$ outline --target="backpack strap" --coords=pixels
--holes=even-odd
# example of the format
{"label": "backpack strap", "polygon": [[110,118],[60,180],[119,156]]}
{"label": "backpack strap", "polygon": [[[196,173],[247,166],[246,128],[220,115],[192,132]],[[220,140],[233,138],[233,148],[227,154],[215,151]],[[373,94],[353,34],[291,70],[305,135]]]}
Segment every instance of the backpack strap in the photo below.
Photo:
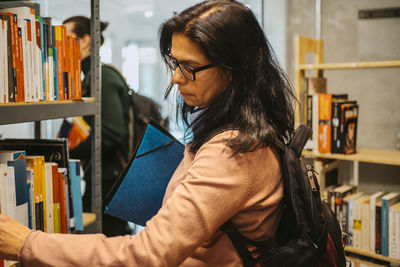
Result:
{"label": "backpack strap", "polygon": [[303,124],[300,124],[296,130],[296,131],[289,145],[289,148],[293,150],[297,158],[300,158],[301,155],[304,147],[306,143],[312,135],[312,131],[311,128]]}
{"label": "backpack strap", "polygon": [[254,267],[255,263],[253,257],[249,251],[243,239],[243,236],[238,230],[231,220],[229,220],[223,224],[220,228],[221,230],[227,234],[236,250],[241,258],[243,262],[243,266],[246,267]]}

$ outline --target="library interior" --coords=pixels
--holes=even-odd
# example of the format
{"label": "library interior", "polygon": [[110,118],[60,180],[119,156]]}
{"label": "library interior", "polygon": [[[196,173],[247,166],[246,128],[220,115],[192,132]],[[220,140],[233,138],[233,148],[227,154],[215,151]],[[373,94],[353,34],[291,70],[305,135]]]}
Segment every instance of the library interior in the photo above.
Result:
{"label": "library interior", "polygon": [[[0,266],[49,266],[62,262],[70,266],[142,266],[400,266],[400,104],[400,1],[345,0],[78,0],[0,1],[0,215]],[[64,240],[73,247],[73,239],[100,243],[93,234],[101,234],[105,241],[87,249],[80,264],[73,263],[80,257],[69,252],[55,259],[41,255],[39,242],[46,242],[58,234],[72,237]],[[4,232],[9,217],[27,231],[17,255],[3,248],[12,237]],[[273,249],[292,248],[294,242],[311,243],[300,253],[278,258]],[[335,236],[329,227],[317,231],[320,221],[325,225],[330,218],[340,235]],[[251,181],[252,175],[265,179],[262,189],[251,191],[261,183]],[[293,223],[298,226],[292,234],[281,234]],[[97,253],[120,245],[115,251],[96,257]],[[190,234],[189,223],[199,218],[198,224]],[[61,244],[63,239],[56,239],[44,248]],[[210,194],[217,188],[222,192],[219,196]],[[136,243],[144,252],[134,252]],[[176,251],[161,250],[168,245]],[[247,186],[247,198],[241,195]]]}

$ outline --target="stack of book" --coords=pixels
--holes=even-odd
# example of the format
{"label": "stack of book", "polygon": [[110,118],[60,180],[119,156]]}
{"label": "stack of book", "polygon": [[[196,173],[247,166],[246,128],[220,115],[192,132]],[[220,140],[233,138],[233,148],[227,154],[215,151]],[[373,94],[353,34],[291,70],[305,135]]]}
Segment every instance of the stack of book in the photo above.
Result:
{"label": "stack of book", "polygon": [[322,153],[331,153],[352,154],[356,153],[357,129],[359,106],[355,100],[349,100],[347,94],[333,94],[327,93],[326,82],[326,78],[307,78],[307,84],[302,101],[304,109],[302,113],[304,122],[313,129],[312,141],[310,141],[306,148],[307,149]]}
{"label": "stack of book", "polygon": [[390,257],[396,259],[400,259],[400,192],[389,192],[387,193],[380,191],[370,194],[361,192],[357,192],[357,187],[350,185],[341,185],[339,186],[333,186],[325,188],[325,192],[329,204],[336,215],[343,231],[352,237],[352,246],[356,248]]}
{"label": "stack of book", "polygon": [[36,16],[34,9],[27,7],[10,8],[0,9],[0,85],[0,103],[49,101],[62,100],[81,100],[80,61],[80,50],[79,39],[67,34],[64,25],[52,25],[52,18]]}
{"label": "stack of book", "polygon": [[[63,140],[39,140],[17,139],[0,140],[0,201],[1,213],[17,220],[31,229],[43,231],[49,233],[68,233],[72,230],[83,230],[81,186],[80,161],[67,158],[68,154],[60,153],[59,148],[65,150],[67,143]],[[27,146],[25,150],[20,148]],[[36,153],[40,150],[42,154]]]}

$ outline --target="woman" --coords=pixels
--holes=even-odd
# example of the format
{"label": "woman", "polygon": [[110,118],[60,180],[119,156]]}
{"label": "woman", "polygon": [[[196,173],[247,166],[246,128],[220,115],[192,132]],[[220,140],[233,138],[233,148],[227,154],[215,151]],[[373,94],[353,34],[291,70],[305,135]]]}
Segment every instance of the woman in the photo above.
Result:
{"label": "woman", "polygon": [[[123,168],[121,157],[126,161],[128,154],[127,146],[128,140],[128,131],[127,127],[128,117],[129,97],[128,92],[130,89],[120,75],[112,68],[106,65],[102,65],[101,70],[101,129],[102,171],[102,200],[106,195],[118,177]],[[66,19],[63,23],[66,28],[67,33],[80,39],[81,67],[84,77],[82,84],[82,95],[86,97],[90,96],[90,58],[91,50],[90,19],[83,16],[76,16]],[[92,136],[89,136],[85,141],[75,148],[70,151],[70,158],[80,159],[85,170],[86,189],[83,199],[83,211],[92,211],[91,204],[92,195],[91,188],[91,164]],[[102,218],[102,233],[109,237],[128,234],[131,232],[127,222],[103,213]],[[101,22],[99,27],[102,33],[108,27],[108,22]],[[87,116],[83,118],[93,127],[92,116]],[[104,38],[101,33],[101,45],[104,43]]]}
{"label": "woman", "polygon": [[293,111],[291,102],[294,98],[288,82],[273,57],[267,41],[253,13],[244,5],[232,0],[215,0],[200,3],[167,20],[161,27],[160,46],[162,55],[173,73],[171,86],[167,89],[167,95],[175,83],[179,89],[178,101],[180,114],[187,124],[190,113],[198,108],[203,111],[190,125],[192,139],[166,190],[162,207],[138,235],[109,238],[99,235],[51,235],[36,231],[32,232],[4,216],[0,216],[0,256],[19,260],[24,266],[57,265],[68,266],[239,266],[243,264],[228,237],[218,228],[230,218],[241,233],[255,240],[264,240],[274,235],[282,210],[283,185],[277,151],[273,148],[276,138],[289,138],[293,131]]}

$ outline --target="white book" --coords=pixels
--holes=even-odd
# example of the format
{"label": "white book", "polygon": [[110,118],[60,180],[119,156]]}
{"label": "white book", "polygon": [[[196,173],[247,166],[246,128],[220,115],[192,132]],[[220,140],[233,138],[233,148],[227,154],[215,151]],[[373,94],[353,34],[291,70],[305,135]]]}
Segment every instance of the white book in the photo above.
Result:
{"label": "white book", "polygon": [[[1,9],[5,12],[10,12],[16,14],[19,20],[30,20],[31,24],[31,29],[32,45],[30,49],[32,56],[30,57],[32,78],[31,83],[31,88],[30,88],[33,93],[33,101],[38,101],[37,90],[41,89],[40,85],[42,80],[41,76],[39,76],[38,68],[41,68],[41,52],[40,48],[36,44],[36,27],[35,10],[29,7],[16,7],[12,8]],[[32,53],[33,50],[36,53]]]}
{"label": "white book", "polygon": [[16,220],[16,207],[15,188],[14,167],[10,167],[5,164],[0,164],[0,175],[1,197],[0,195],[1,201],[1,213],[6,215]]}
{"label": "white book", "polygon": [[46,193],[46,204],[47,224],[47,233],[54,233],[54,221],[53,194],[53,184],[52,179],[53,181],[52,170],[52,166],[58,164],[50,162],[45,162],[45,173]]}
{"label": "white book", "polygon": [[354,217],[353,219],[354,213],[354,203],[357,198],[361,197],[364,193],[362,192],[358,192],[348,197],[347,212],[348,216],[348,225],[347,230],[349,235],[352,236],[353,234],[353,227]]}
{"label": "white book", "polygon": [[8,208],[7,210],[8,204],[8,199],[7,195],[8,195],[7,187],[6,170],[7,165],[5,164],[0,164],[0,213],[3,214],[8,215]]}
{"label": "white book", "polygon": [[384,194],[384,192],[380,192],[377,192],[371,195],[370,200],[370,245],[369,249],[370,251],[375,253],[376,233],[376,203],[379,202]]}
{"label": "white book", "polygon": [[369,195],[363,195],[355,200],[354,202],[353,221],[353,243],[355,248],[357,248],[361,249],[362,245],[362,235],[363,223],[365,223],[361,220],[363,219],[362,212],[362,205],[365,201],[369,200]]}
{"label": "white book", "polygon": [[398,213],[399,215],[400,209],[400,203],[395,204],[389,208],[389,223],[388,227],[389,233],[388,239],[389,243],[388,245],[389,251],[389,257],[392,258],[398,258],[399,256],[400,245],[399,224],[398,220],[399,218]]}
{"label": "white book", "polygon": [[366,199],[361,205],[362,210],[361,211],[362,228],[361,231],[361,249],[365,250],[369,250],[370,244],[370,199]]}

